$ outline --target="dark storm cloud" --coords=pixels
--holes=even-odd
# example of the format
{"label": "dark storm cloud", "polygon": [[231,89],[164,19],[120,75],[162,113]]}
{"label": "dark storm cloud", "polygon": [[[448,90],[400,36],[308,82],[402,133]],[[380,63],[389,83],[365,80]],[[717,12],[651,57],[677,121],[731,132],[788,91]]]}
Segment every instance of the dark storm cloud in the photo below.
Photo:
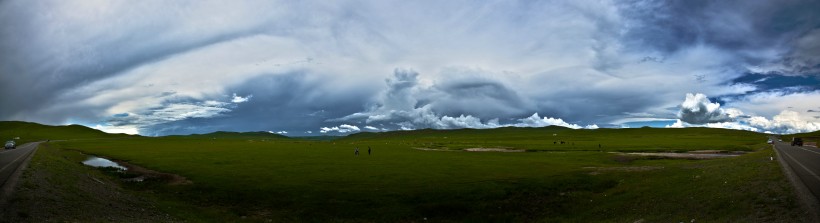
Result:
{"label": "dark storm cloud", "polygon": [[[781,109],[769,109],[748,95],[770,93],[757,98],[798,95],[782,105],[783,109],[817,96],[817,82],[798,76],[813,73],[818,61],[817,1],[548,1],[448,2],[398,1],[347,2],[195,1],[83,2],[10,0],[0,2],[0,95],[0,119],[26,120],[56,124],[80,123],[105,130],[152,135],[199,133],[219,130],[329,133],[424,128],[491,128],[503,126],[541,126],[553,124],[575,128],[620,123],[627,119],[674,119],[680,116],[692,122],[713,122],[725,118],[709,109],[709,102],[684,111],[670,111],[685,93],[700,92],[751,111],[764,111],[770,118]],[[796,106],[803,111],[814,107]]]}
{"label": "dark storm cloud", "polygon": [[359,87],[355,88],[337,85],[319,80],[309,78],[308,74],[300,72],[281,75],[266,75],[251,79],[232,87],[230,91],[240,95],[254,95],[248,101],[234,105],[229,113],[216,117],[187,119],[153,125],[139,131],[148,135],[158,135],[204,133],[216,131],[286,131],[293,135],[301,135],[308,131],[318,131],[318,126],[326,125],[325,120],[331,117],[338,117],[357,111],[368,97],[373,89]]}
{"label": "dark storm cloud", "polygon": [[432,94],[435,98],[430,100],[433,110],[443,115],[456,116],[463,114],[470,114],[480,118],[489,119],[500,117],[512,117],[530,115],[534,108],[513,89],[498,81],[486,78],[466,77],[447,81],[434,86],[436,93]]}
{"label": "dark storm cloud", "polygon": [[[392,77],[385,80],[387,87],[375,103],[364,111],[358,112],[339,118],[327,120],[331,122],[347,122],[362,123],[368,125],[376,125],[390,130],[401,129],[405,130],[429,128],[438,129],[469,128],[494,128],[506,126],[531,127],[541,127],[551,125],[557,125],[572,128],[599,128],[595,125],[582,126],[577,124],[570,124],[559,118],[541,117],[538,112],[519,116],[504,114],[508,110],[527,110],[520,108],[530,106],[523,101],[514,90],[510,89],[500,82],[489,79],[470,76],[464,76],[453,79],[445,79],[431,86],[421,86],[418,80],[421,76],[416,71],[405,69],[395,69]],[[489,114],[491,118],[482,118],[478,114]],[[512,117],[502,122],[497,117]],[[455,116],[445,113],[456,111]],[[425,101],[434,101],[434,103],[425,103]],[[459,114],[457,111],[466,111]]]}
{"label": "dark storm cloud", "polygon": [[[806,71],[815,70],[820,62],[819,51],[806,49],[815,49],[820,46],[815,40],[820,38],[820,2],[808,0],[764,1],[741,1],[676,0],[672,1],[635,1],[621,6],[625,16],[631,19],[633,27],[627,31],[625,42],[640,45],[649,46],[660,51],[669,53],[687,49],[697,45],[707,45],[734,52],[738,60],[739,66],[769,66],[772,62],[785,67],[789,73],[807,73]],[[775,55],[767,55],[766,49],[776,51]]]}
{"label": "dark storm cloud", "polygon": [[[136,7],[114,12],[118,18],[105,20],[88,15],[86,18],[62,19],[57,15],[64,13],[85,13],[81,11],[71,12],[60,11],[62,4],[47,3],[42,5],[34,4],[27,4],[23,1],[4,1],[0,7],[0,49],[3,53],[4,61],[0,66],[0,73],[4,74],[0,82],[0,95],[25,95],[25,97],[5,97],[2,103],[4,109],[0,110],[0,117],[12,117],[35,120],[48,123],[64,121],[75,113],[89,112],[75,110],[56,113],[49,113],[44,116],[32,117],[27,114],[31,111],[42,110],[63,101],[53,101],[60,95],[72,89],[80,88],[87,84],[115,76],[144,65],[153,63],[183,53],[206,46],[235,39],[258,31],[259,27],[254,22],[228,29],[213,29],[202,23],[202,29],[191,35],[178,33],[179,21],[172,21],[171,18],[186,19],[169,8]],[[98,26],[80,23],[100,19],[105,24]],[[158,16],[143,16],[147,13],[152,13]],[[43,14],[48,16],[31,17]]]}

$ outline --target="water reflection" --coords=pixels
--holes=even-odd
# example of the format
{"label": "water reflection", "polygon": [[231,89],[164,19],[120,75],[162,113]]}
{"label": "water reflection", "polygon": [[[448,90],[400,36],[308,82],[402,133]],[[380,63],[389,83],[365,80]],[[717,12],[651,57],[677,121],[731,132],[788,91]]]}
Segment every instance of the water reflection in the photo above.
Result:
{"label": "water reflection", "polygon": [[93,156],[89,156],[89,158],[82,162],[84,165],[96,167],[111,167],[123,170],[127,170],[127,168],[122,166],[121,166],[115,162],[111,161],[107,159]]}

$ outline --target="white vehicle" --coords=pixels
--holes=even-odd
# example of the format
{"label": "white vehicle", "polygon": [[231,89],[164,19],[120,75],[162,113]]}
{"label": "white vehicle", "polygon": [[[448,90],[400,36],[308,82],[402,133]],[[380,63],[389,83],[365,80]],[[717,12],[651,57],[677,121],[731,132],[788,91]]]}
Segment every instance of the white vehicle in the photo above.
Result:
{"label": "white vehicle", "polygon": [[772,139],[768,139],[767,142],[769,144],[773,144],[773,140]]}
{"label": "white vehicle", "polygon": [[7,149],[15,149],[16,147],[15,142],[10,140],[11,141],[7,141],[4,148]]}

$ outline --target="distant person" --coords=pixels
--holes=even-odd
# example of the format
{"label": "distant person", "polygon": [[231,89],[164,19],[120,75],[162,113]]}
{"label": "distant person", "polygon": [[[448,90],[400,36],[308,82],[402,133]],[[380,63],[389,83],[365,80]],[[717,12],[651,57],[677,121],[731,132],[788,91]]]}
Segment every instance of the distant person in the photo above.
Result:
{"label": "distant person", "polygon": [[371,155],[371,149],[369,145],[368,148],[368,155]]}
{"label": "distant person", "polygon": [[597,145],[599,146],[599,149],[601,149],[601,144]]}
{"label": "distant person", "polygon": [[357,146],[355,149],[354,155],[355,153],[355,156],[358,156],[359,154],[359,150]]}

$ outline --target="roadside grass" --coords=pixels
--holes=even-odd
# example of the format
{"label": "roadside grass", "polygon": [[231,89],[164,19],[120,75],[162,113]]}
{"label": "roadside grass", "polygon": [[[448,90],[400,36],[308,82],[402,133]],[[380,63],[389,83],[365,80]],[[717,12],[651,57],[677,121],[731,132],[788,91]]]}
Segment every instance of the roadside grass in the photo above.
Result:
{"label": "roadside grass", "polygon": [[[194,182],[190,185],[130,184],[129,188],[154,195],[163,202],[178,205],[180,210],[171,205],[167,211],[186,218],[198,211],[222,218],[200,219],[217,222],[226,219],[254,221],[438,221],[498,222],[503,221],[631,222],[642,219],[646,221],[705,221],[808,222],[797,205],[794,193],[776,161],[771,160],[772,150],[765,147],[765,135],[740,131],[713,129],[674,129],[572,130],[560,128],[522,129],[505,128],[496,130],[426,130],[406,132],[356,135],[334,141],[270,140],[168,137],[119,140],[68,141],[53,143],[62,148],[112,158],[158,171],[179,174]],[[717,149],[754,151],[738,157],[709,160],[695,160],[632,158],[625,159],[606,151],[681,151]],[[425,151],[413,149],[438,143],[450,148],[492,147],[533,149],[543,151],[530,153]],[[552,147],[553,133],[566,142],[576,142],[576,147]],[[599,152],[597,146],[599,141],[608,143]],[[360,156],[354,156],[354,147],[360,147]],[[374,150],[372,155],[367,154],[368,145]],[[191,204],[197,205],[195,209],[185,208]]]}
{"label": "roadside grass", "polygon": [[15,192],[1,212],[0,222],[95,222],[106,221],[125,222],[148,221],[174,221],[172,217],[157,210],[155,205],[157,202],[144,194],[122,189],[118,179],[80,164],[87,156],[79,152],[60,149],[48,144],[41,144],[20,179]]}

